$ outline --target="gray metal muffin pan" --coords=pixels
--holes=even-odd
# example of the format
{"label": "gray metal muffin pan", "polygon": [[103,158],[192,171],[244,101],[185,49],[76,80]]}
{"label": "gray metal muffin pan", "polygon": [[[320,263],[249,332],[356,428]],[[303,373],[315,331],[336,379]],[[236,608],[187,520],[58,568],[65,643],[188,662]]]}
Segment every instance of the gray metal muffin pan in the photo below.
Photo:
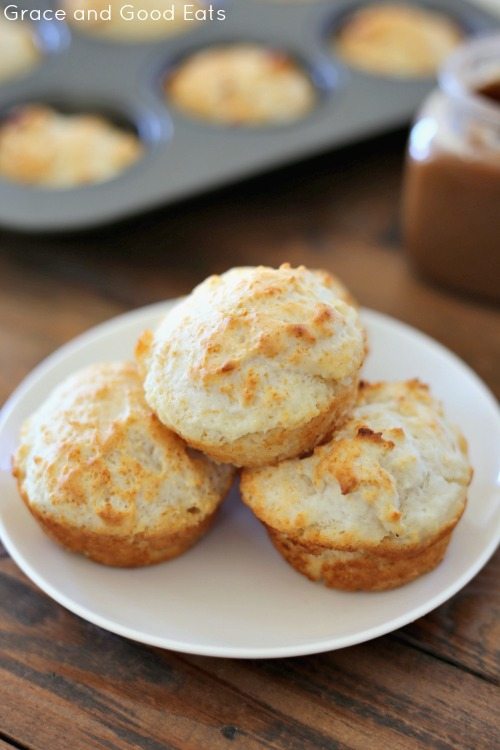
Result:
{"label": "gray metal muffin pan", "polygon": [[[148,43],[123,43],[94,38],[58,22],[44,22],[35,25],[44,54],[41,64],[29,74],[0,86],[0,117],[15,105],[30,102],[46,102],[68,111],[88,111],[104,113],[135,128],[146,145],[145,157],[111,181],[74,189],[56,190],[27,187],[0,180],[0,225],[27,231],[55,231],[83,229],[122,219],[290,162],[406,124],[421,101],[434,85],[433,79],[400,79],[376,76],[345,67],[331,50],[331,36],[352,10],[374,0],[297,0],[285,3],[273,0],[226,0],[226,21],[209,21],[194,25],[190,32]],[[209,45],[249,40],[290,53],[303,64],[318,88],[318,105],[307,117],[285,126],[253,127],[226,127],[188,118],[165,100],[161,85],[169,68],[191,52]],[[413,4],[444,11],[459,22],[468,34],[477,34],[500,25],[497,18],[461,0],[413,0]],[[51,7],[45,2],[24,2],[19,7]]]}

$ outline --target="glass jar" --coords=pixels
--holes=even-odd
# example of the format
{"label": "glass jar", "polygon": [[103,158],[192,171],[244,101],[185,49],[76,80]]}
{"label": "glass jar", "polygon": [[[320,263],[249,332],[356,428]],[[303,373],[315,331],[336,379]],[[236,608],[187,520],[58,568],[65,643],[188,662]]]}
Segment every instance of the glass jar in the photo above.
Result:
{"label": "glass jar", "polygon": [[500,300],[500,34],[475,39],[452,55],[439,74],[439,86],[423,104],[410,134],[403,200],[403,225],[405,248],[412,263],[424,276],[450,287]]}

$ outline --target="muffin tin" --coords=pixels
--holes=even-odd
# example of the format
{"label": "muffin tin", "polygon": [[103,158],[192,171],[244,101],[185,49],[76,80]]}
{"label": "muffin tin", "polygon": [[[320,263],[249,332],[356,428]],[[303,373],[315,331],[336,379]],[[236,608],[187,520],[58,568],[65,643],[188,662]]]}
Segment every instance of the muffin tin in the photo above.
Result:
{"label": "muffin tin", "polygon": [[[193,29],[179,35],[145,43],[117,42],[94,37],[61,22],[41,22],[34,25],[44,53],[41,64],[27,75],[0,85],[0,113],[6,113],[11,107],[28,102],[50,103],[63,111],[88,111],[101,113],[136,130],[146,146],[144,157],[113,180],[84,187],[58,191],[17,185],[0,179],[0,224],[26,231],[49,231],[86,229],[127,217],[317,153],[328,148],[341,146],[405,124],[434,84],[433,79],[400,79],[372,75],[344,66],[332,50],[331,37],[350,12],[368,3],[355,0],[311,0],[289,3],[272,0],[226,0],[226,20],[193,24]],[[226,127],[189,119],[164,98],[163,81],[169,70],[183,57],[207,45],[250,41],[289,53],[305,67],[318,90],[317,107],[306,117],[287,125],[263,127]],[[461,0],[413,0],[414,4],[446,13],[463,27],[467,35],[480,33],[499,26],[498,18]],[[23,7],[51,7],[47,2],[23,2]]]}

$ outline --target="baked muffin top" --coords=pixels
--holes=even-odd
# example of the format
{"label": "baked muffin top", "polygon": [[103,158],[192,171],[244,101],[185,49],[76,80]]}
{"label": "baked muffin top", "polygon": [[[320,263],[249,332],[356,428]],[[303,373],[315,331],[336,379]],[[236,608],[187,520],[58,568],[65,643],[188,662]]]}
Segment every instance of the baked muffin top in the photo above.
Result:
{"label": "baked muffin top", "polygon": [[354,12],[336,34],[333,40],[335,52],[348,64],[375,74],[384,74],[398,77],[413,77],[433,75],[447,56],[462,40],[464,33],[456,23],[447,15],[416,6],[387,3],[369,5]]}
{"label": "baked muffin top", "polygon": [[317,447],[310,456],[285,461],[276,466],[243,471],[241,484],[243,498],[260,520],[278,531],[292,535],[300,541],[354,551],[381,545],[413,545],[425,540],[448,527],[460,517],[465,505],[467,488],[472,476],[465,439],[446,419],[441,405],[430,394],[428,387],[417,380],[404,382],[361,384],[358,401],[349,420],[327,444]]}
{"label": "baked muffin top", "polygon": [[141,382],[134,363],[108,363],[92,365],[74,374],[57,387],[23,427],[20,444],[14,459],[14,470],[24,497],[38,512],[61,523],[91,531],[126,535],[168,528],[172,533],[200,521],[214,510],[229,486],[233,472],[231,467],[215,464],[202,455],[188,449],[180,438],[160,424],[145,402]]}
{"label": "baked muffin top", "polygon": [[17,183],[55,189],[65,189],[108,180],[114,177],[135,162],[143,154],[143,147],[137,136],[118,128],[100,116],[87,114],[67,115],[59,113],[48,106],[33,104],[16,108],[0,125],[0,176]]}
{"label": "baked muffin top", "polygon": [[0,83],[28,71],[39,62],[41,55],[40,51],[36,44],[32,29],[28,24],[18,21],[8,21],[0,16]]}
{"label": "baked muffin top", "polygon": [[177,108],[190,116],[219,124],[238,125],[284,124],[304,116],[314,107],[316,100],[315,87],[306,73],[292,57],[283,52],[248,43],[240,43],[208,48],[195,53],[179,64],[165,82],[166,93]]}
{"label": "baked muffin top", "polygon": [[167,315],[154,333],[140,340],[137,352],[145,378],[146,398],[162,422],[175,429],[174,425],[182,426],[181,435],[194,441],[232,441],[256,432],[266,432],[276,427],[293,428],[317,416],[331,404],[339,387],[356,379],[365,355],[365,336],[356,308],[345,301],[347,293],[342,285],[326,272],[317,272],[284,264],[278,269],[261,266],[232,269],[220,276],[210,276]]}
{"label": "baked muffin top", "polygon": [[[192,18],[196,9],[202,8],[204,4],[201,0],[155,0],[110,0],[62,0],[62,6],[69,15],[68,20],[77,31],[119,42],[129,42],[152,41],[196,27],[199,22]],[[109,5],[111,9],[111,19],[88,15],[82,20],[72,20],[75,11],[81,10],[101,12],[107,10]],[[190,10],[188,21],[184,16],[185,5]],[[163,12],[173,8],[173,12],[163,17]],[[161,12],[161,17],[157,18],[157,11]]]}

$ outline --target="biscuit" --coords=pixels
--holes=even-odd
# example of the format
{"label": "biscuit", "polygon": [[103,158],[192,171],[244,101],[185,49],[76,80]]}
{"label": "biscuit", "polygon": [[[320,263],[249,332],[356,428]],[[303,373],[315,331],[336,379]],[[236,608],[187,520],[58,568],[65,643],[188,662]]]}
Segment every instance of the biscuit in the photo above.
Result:
{"label": "biscuit", "polygon": [[30,26],[22,22],[10,21],[0,18],[0,83],[27,72],[39,62],[41,55],[36,43]]}
{"label": "biscuit", "polygon": [[16,108],[0,125],[0,176],[17,183],[55,189],[65,189],[110,180],[135,162],[143,154],[143,147],[137,136],[116,127],[100,116],[92,115],[64,115],[47,106],[34,104]]}
{"label": "biscuit", "polygon": [[166,81],[165,90],[168,97],[178,109],[190,116],[219,124],[256,126],[270,124],[283,124],[303,117],[313,109],[316,101],[315,87],[306,72],[286,53],[247,43],[226,45],[204,49],[190,56],[175,69]]}
{"label": "biscuit", "polygon": [[[134,0],[125,2],[119,0],[85,0],[63,0],[62,4],[68,15],[68,20],[76,30],[111,41],[124,42],[152,41],[187,31],[198,24],[195,15],[196,10],[203,8],[204,2],[197,0],[162,0]],[[85,10],[85,15],[83,19],[78,16],[76,21],[75,12]],[[189,21],[185,17],[185,6],[189,11]],[[109,6],[111,11],[109,19],[107,12]]]}
{"label": "biscuit", "polygon": [[49,535],[65,547],[103,564],[115,566],[140,566],[167,560],[181,554],[199,539],[209,527],[220,504],[229,489],[234,473],[231,467],[214,464],[205,457],[190,450],[179,437],[160,424],[145,402],[141,382],[134,364],[128,363],[109,363],[90,366],[78,372],[59,385],[23,427],[20,444],[13,460],[13,470],[22,497],[31,513]]}
{"label": "biscuit", "polygon": [[217,460],[240,466],[259,466],[296,456],[313,448],[342,423],[355,401],[360,370],[365,356],[365,334],[356,308],[347,302],[348,296],[343,286],[326,272],[316,272],[283,264],[279,269],[264,267],[235,268],[219,276],[209,277],[167,315],[153,334],[148,333],[139,340],[136,353],[144,380],[146,399],[160,421],[183,437],[189,444]]}
{"label": "biscuit", "polygon": [[462,40],[464,35],[461,29],[451,18],[444,14],[415,6],[392,4],[380,5],[376,4],[365,7],[350,15],[333,39],[334,51],[343,61],[352,66],[372,73],[400,77],[412,77],[429,76],[435,74],[442,62]]}
{"label": "biscuit", "polygon": [[275,546],[291,565],[312,580],[318,580],[331,587],[349,590],[383,590],[401,585],[434,568],[442,559],[454,528],[464,511],[468,486],[472,476],[465,439],[446,419],[440,404],[432,398],[427,387],[418,381],[361,384],[357,403],[349,419],[328,443],[316,448],[310,456],[282,462],[278,466],[242,471],[241,497],[266,527]]}

